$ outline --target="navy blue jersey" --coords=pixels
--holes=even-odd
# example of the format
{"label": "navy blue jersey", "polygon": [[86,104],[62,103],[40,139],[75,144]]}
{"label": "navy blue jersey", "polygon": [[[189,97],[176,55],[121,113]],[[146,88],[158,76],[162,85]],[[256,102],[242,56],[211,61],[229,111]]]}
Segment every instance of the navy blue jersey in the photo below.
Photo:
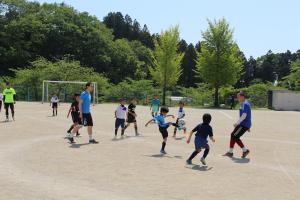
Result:
{"label": "navy blue jersey", "polygon": [[213,136],[213,132],[212,128],[209,124],[205,123],[203,123],[198,125],[191,131],[196,132],[195,136],[205,140],[207,140],[208,136],[211,137]]}

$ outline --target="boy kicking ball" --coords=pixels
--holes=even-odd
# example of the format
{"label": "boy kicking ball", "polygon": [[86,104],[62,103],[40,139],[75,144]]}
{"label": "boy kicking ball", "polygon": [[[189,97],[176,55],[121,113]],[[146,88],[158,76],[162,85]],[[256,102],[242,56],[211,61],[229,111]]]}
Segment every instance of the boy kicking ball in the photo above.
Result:
{"label": "boy kicking ball", "polygon": [[194,132],[196,132],[195,137],[195,142],[194,140],[195,145],[195,149],[193,153],[191,155],[186,162],[189,165],[193,164],[192,163],[193,158],[197,156],[197,154],[201,152],[202,149],[205,149],[202,157],[200,160],[203,165],[206,165],[206,161],[205,160],[210,150],[210,147],[208,143],[208,136],[212,142],[215,142],[215,140],[213,136],[213,131],[211,126],[210,125],[211,120],[212,118],[210,114],[204,114],[203,117],[203,123],[202,123],[198,125],[191,131],[187,141],[188,145],[189,144],[191,140],[191,138]]}
{"label": "boy kicking ball", "polygon": [[146,124],[145,126],[147,127],[150,123],[154,123],[156,122],[158,124],[159,130],[162,136],[163,140],[161,149],[160,153],[163,154],[167,154],[165,150],[165,148],[168,136],[168,129],[170,125],[177,126],[177,124],[175,123],[169,122],[165,122],[165,118],[170,117],[172,117],[174,120],[175,116],[173,115],[166,115],[169,113],[169,109],[166,107],[161,107],[160,112],[160,114],[154,117],[154,119],[149,120]]}
{"label": "boy kicking ball", "polygon": [[249,103],[246,98],[246,96],[243,92],[239,92],[237,96],[238,100],[241,104],[241,107],[239,112],[240,116],[240,118],[234,125],[234,130],[231,134],[230,144],[230,148],[228,152],[223,155],[232,158],[233,156],[233,150],[236,142],[239,145],[243,152],[241,158],[246,158],[249,153],[250,153],[249,149],[247,149],[240,138],[244,135],[247,131],[250,132],[251,124],[251,108]]}

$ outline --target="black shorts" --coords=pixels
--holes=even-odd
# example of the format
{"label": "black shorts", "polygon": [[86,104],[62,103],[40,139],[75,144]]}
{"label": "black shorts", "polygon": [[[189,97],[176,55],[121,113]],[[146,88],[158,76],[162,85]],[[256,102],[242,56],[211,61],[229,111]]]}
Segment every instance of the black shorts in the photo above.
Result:
{"label": "black shorts", "polygon": [[52,103],[52,108],[57,108],[58,107],[58,103]]}
{"label": "black shorts", "polygon": [[231,137],[235,139],[240,139],[240,137],[241,137],[250,129],[243,126],[239,125],[237,127],[236,126],[234,130],[231,134]]}
{"label": "black shorts", "polygon": [[128,117],[127,122],[130,123],[135,123],[136,121],[136,120],[135,116],[134,116],[130,114],[128,114]]}
{"label": "black shorts", "polygon": [[87,126],[93,126],[93,121],[91,113],[83,113],[83,122],[79,123],[82,125]]}
{"label": "black shorts", "polygon": [[122,129],[126,128],[125,127],[125,119],[122,119],[116,118],[115,124],[115,128],[117,129],[121,126]]}
{"label": "black shorts", "polygon": [[159,130],[163,138],[163,139],[168,138],[168,133],[167,128],[169,127],[162,128],[164,127],[159,127]]}
{"label": "black shorts", "polygon": [[73,112],[71,114],[73,123],[81,124],[81,121],[79,113]]}

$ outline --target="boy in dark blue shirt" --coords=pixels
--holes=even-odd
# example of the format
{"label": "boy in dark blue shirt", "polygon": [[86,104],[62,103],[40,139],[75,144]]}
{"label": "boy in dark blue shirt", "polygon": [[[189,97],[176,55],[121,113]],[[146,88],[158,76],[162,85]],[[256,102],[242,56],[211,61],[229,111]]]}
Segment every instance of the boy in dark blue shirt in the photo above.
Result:
{"label": "boy in dark blue shirt", "polygon": [[187,143],[190,143],[191,138],[194,132],[196,132],[195,137],[195,151],[194,151],[186,162],[189,165],[193,164],[192,163],[192,159],[202,150],[200,149],[205,149],[204,153],[200,161],[204,165],[206,165],[206,163],[205,159],[207,156],[209,152],[210,148],[208,142],[208,137],[209,137],[211,141],[215,142],[215,140],[213,136],[213,132],[212,127],[208,124],[210,124],[212,118],[210,114],[204,114],[203,117],[203,123],[196,126],[190,133]]}
{"label": "boy in dark blue shirt", "polygon": [[240,107],[239,114],[240,118],[239,119],[234,125],[234,130],[231,134],[230,144],[230,148],[229,151],[223,156],[233,157],[233,149],[236,143],[241,147],[243,151],[242,158],[246,158],[246,156],[250,153],[249,149],[246,148],[240,138],[241,137],[248,131],[250,132],[251,124],[252,126],[251,117],[251,108],[249,103],[246,98],[246,96],[243,92],[239,92],[237,96],[238,99],[241,104],[241,109]]}
{"label": "boy in dark blue shirt", "polygon": [[170,125],[177,126],[179,126],[175,123],[169,122],[165,122],[165,118],[168,117],[172,117],[174,120],[175,116],[173,115],[167,115],[169,111],[170,110],[166,107],[161,107],[160,112],[160,114],[156,116],[152,119],[147,122],[145,126],[146,126],[147,128],[148,124],[156,122],[158,124],[159,130],[162,136],[163,140],[161,150],[160,152],[163,154],[166,154],[165,149],[166,144],[168,136],[168,129]]}

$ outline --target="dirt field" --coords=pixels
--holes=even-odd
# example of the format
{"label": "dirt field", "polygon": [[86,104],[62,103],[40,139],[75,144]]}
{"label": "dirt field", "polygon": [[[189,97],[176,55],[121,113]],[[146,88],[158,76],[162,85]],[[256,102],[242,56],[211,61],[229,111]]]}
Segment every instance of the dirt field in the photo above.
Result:
{"label": "dirt field", "polygon": [[[94,136],[101,144],[87,145],[88,138],[85,130],[80,130],[83,136],[77,139],[77,144],[71,145],[63,138],[72,120],[66,118],[68,105],[60,105],[58,117],[49,117],[51,113],[49,104],[29,103],[18,102],[16,106],[16,122],[0,123],[0,200],[46,200],[50,199],[61,200],[77,199],[84,200],[138,200],[196,200],[200,199],[209,200],[300,200],[300,135],[300,112],[253,111],[253,118],[254,125],[250,133],[243,137],[244,141],[251,151],[248,159],[240,159],[241,151],[236,145],[235,154],[236,158],[231,159],[220,156],[228,150],[229,135],[233,128],[232,124],[237,120],[238,111],[192,109],[186,108],[187,115],[186,119],[188,130],[192,129],[200,120],[203,113],[208,112],[212,114],[213,118],[212,124],[217,142],[211,145],[211,151],[207,159],[207,167],[200,165],[199,156],[194,159],[194,166],[187,168],[184,162],[193,150],[193,144],[187,145],[182,133],[179,133],[177,140],[170,138],[166,148],[168,155],[162,157],[159,153],[161,142],[161,137],[155,124],[145,128],[144,123],[150,119],[149,107],[137,106],[138,120],[141,136],[133,138],[134,130],[131,126],[126,133],[128,137],[122,140],[113,141],[114,127],[114,121],[113,112],[116,106],[108,104],[92,107],[95,127]],[[172,108],[170,114],[176,114],[177,109]],[[4,114],[2,110],[0,121],[4,120]]]}

